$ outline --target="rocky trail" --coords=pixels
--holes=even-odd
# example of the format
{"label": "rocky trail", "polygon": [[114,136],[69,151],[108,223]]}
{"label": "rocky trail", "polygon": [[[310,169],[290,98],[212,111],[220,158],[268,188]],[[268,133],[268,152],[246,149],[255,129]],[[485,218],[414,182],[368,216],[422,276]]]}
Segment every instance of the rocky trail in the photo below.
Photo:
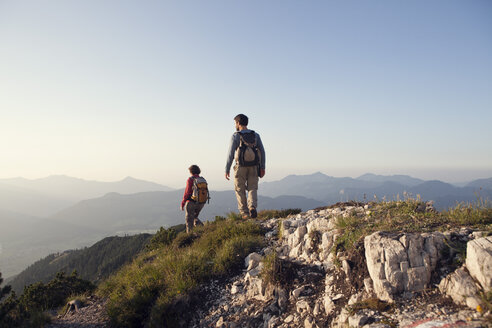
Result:
{"label": "rocky trail", "polygon": [[91,295],[84,304],[77,304],[77,306],[72,305],[71,307],[67,306],[65,313],[62,315],[57,315],[56,313],[52,313],[52,322],[45,327],[50,328],[100,328],[109,327],[109,319],[105,312],[105,307],[106,301]]}

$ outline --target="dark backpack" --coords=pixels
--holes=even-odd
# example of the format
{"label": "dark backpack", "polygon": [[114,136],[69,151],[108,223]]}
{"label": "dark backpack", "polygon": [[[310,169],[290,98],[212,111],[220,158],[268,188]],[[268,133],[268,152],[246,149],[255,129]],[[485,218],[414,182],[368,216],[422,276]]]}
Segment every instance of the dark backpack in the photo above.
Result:
{"label": "dark backpack", "polygon": [[238,158],[239,166],[258,166],[260,163],[260,157],[259,150],[257,146],[256,133],[253,131],[246,133],[239,133],[240,138],[240,142],[238,154]]}
{"label": "dark backpack", "polygon": [[196,202],[199,203],[205,203],[210,200],[207,181],[202,177],[193,177],[193,186],[191,199]]}

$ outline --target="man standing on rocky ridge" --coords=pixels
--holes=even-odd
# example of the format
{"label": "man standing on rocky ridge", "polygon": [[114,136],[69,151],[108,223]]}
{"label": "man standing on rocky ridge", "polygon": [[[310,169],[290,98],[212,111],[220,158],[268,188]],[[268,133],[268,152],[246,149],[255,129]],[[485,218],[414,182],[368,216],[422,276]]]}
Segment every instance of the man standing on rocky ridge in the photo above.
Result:
{"label": "man standing on rocky ridge", "polygon": [[[230,177],[230,170],[233,160],[237,160],[234,167],[234,183],[236,195],[238,203],[238,208],[243,219],[246,219],[250,217],[257,218],[257,196],[258,182],[265,174],[265,151],[259,134],[254,131],[247,128],[248,122],[248,117],[243,114],[239,114],[234,118],[236,131],[232,137],[229,149],[225,171],[225,177],[228,181]],[[246,189],[248,192],[248,197],[246,197]]]}

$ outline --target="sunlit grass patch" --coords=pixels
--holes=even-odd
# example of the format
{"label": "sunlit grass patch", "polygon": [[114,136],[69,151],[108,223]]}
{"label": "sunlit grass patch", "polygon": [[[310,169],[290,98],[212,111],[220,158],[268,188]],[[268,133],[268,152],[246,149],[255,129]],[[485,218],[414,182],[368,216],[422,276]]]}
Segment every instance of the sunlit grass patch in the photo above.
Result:
{"label": "sunlit grass patch", "polygon": [[476,203],[458,203],[455,207],[443,212],[442,215],[446,216],[451,223],[458,225],[471,225],[475,226],[480,225],[485,225],[492,224],[492,208],[491,203],[480,198]]}
{"label": "sunlit grass patch", "polygon": [[426,210],[426,203],[417,199],[408,198],[403,201],[376,202],[370,203],[370,208],[365,216],[350,215],[345,217],[337,217],[336,226],[342,233],[336,241],[333,251],[335,252],[347,250],[352,248],[366,236],[378,231],[382,231],[399,233],[420,232],[425,232],[470,226],[479,229],[492,230],[492,208],[485,202],[470,203],[466,204],[462,203],[458,204],[453,208],[443,212],[431,211]]}
{"label": "sunlit grass patch", "polygon": [[293,208],[295,209],[274,210],[263,210],[259,212],[258,213],[258,219],[263,220],[268,220],[274,218],[284,218],[289,216],[290,215],[298,214],[301,213],[301,209],[297,208]]}
{"label": "sunlit grass patch", "polygon": [[174,308],[177,300],[186,298],[188,294],[209,279],[223,275],[238,267],[242,262],[244,257],[252,251],[262,245],[262,231],[258,225],[250,221],[239,221],[232,218],[214,222],[194,228],[191,234],[180,233],[166,246],[160,247],[141,255],[130,264],[126,266],[100,286],[98,293],[109,298],[107,309],[114,326],[139,327],[146,323],[150,323],[154,326],[168,326],[173,324]]}

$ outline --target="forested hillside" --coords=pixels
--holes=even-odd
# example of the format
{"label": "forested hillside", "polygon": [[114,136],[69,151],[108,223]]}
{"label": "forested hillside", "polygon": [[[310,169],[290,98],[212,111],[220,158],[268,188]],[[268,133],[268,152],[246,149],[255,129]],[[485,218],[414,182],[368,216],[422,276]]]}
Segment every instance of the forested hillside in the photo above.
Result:
{"label": "forested hillside", "polygon": [[153,235],[150,234],[137,234],[139,235],[120,237],[115,236],[105,238],[91,246],[83,249],[66,251],[62,253],[52,254],[34,263],[16,277],[16,278],[9,283],[18,294],[23,290],[24,286],[37,282],[47,282],[55,277],[57,272],[63,271],[68,274],[76,270],[81,278],[97,283],[102,279],[107,278],[110,274],[118,269],[124,264],[128,262],[146,246]]}

